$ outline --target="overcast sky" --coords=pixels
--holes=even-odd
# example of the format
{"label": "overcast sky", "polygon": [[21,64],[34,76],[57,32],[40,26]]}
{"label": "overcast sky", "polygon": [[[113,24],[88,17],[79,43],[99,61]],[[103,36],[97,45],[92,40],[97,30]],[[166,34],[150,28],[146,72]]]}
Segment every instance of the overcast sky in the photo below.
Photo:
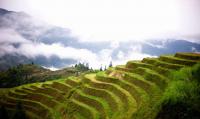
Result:
{"label": "overcast sky", "polygon": [[185,38],[193,40],[197,40],[200,39],[200,0],[0,0],[0,7],[10,10],[19,11],[23,11],[37,18],[52,24],[64,27],[71,29],[72,33],[77,36],[80,40],[85,41],[103,41],[107,40],[112,41],[137,40],[157,38]]}

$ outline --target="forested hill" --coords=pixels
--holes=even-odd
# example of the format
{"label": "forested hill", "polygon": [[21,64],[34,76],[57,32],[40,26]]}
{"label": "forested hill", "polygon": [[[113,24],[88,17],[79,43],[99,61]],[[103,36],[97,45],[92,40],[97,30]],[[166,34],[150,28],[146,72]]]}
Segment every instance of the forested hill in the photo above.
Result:
{"label": "forested hill", "polygon": [[77,76],[84,72],[90,71],[89,67],[84,64],[80,64],[82,63],[77,64],[73,67],[68,67],[61,70],[53,71],[50,70],[42,67],[38,65],[32,63],[30,64],[20,64],[16,66],[10,68],[6,71],[4,71],[0,72],[0,88],[8,88],[17,86],[30,83],[41,82],[52,80],[60,79],[65,77],[72,76]]}

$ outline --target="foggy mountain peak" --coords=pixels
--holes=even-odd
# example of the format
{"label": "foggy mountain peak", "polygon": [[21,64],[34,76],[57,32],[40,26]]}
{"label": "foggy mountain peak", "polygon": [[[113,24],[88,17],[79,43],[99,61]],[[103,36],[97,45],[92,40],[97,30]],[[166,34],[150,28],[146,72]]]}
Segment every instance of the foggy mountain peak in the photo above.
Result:
{"label": "foggy mountain peak", "polygon": [[[124,63],[129,60],[136,59],[140,59],[146,57],[150,57],[159,55],[162,53],[168,54],[183,51],[200,51],[200,45],[196,43],[192,43],[188,41],[182,40],[176,41],[176,39],[154,39],[142,42],[134,41],[113,41],[91,42],[83,42],[79,37],[71,35],[71,30],[67,28],[63,28],[58,26],[54,26],[44,22],[32,17],[25,13],[21,12],[17,12],[9,11],[4,9],[0,9],[0,65],[2,69],[6,69],[11,66],[16,65],[20,63],[29,63],[33,61],[37,64],[47,67],[52,67],[61,68],[73,65],[79,62],[89,63],[90,66],[94,68],[98,68],[102,65],[108,65],[111,60],[114,65]],[[9,65],[4,63],[9,61]]]}

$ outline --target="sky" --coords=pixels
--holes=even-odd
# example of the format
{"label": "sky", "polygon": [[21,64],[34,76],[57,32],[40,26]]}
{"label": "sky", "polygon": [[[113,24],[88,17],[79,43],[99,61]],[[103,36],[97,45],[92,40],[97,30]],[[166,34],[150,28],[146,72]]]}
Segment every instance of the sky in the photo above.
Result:
{"label": "sky", "polygon": [[164,39],[169,38],[181,38],[188,39],[192,41],[197,41],[200,37],[200,0],[0,0],[0,7],[10,10],[17,11],[23,11],[32,16],[51,24],[64,27],[69,28],[74,36],[78,37],[80,41],[98,42],[101,41],[141,41],[156,38]]}
{"label": "sky", "polygon": [[[31,58],[35,58],[39,56],[43,56],[50,60],[52,56],[56,56],[61,59],[72,59],[78,61],[89,63],[91,67],[98,68],[102,65],[108,65],[111,60],[114,65],[119,64],[123,64],[130,60],[139,60],[145,57],[156,57],[142,52],[142,46],[137,44],[132,45],[131,43],[143,42],[148,43],[146,41],[154,39],[163,41],[164,45],[166,39],[183,39],[189,41],[200,43],[200,0],[0,0],[0,7],[11,11],[24,12],[34,17],[33,22],[26,22],[31,19],[20,19],[20,24],[13,24],[12,21],[7,20],[7,17],[3,18],[5,22],[0,24],[9,24],[9,29],[5,28],[0,28],[0,57],[1,57],[7,54],[13,54],[22,55]],[[49,30],[51,25],[55,25],[61,27],[69,29],[70,33],[66,32],[59,34],[57,32],[57,36],[65,36],[66,39],[74,40],[74,38],[83,44],[90,44],[87,42],[98,44],[105,41],[110,43],[109,46],[101,46],[98,52],[87,47],[84,48],[72,46],[67,46],[56,39],[54,43],[50,44],[42,42],[35,43],[32,39],[37,39],[38,36],[44,35],[45,31]],[[128,45],[121,48],[120,43],[129,43]],[[29,38],[25,38],[22,34],[28,34]],[[54,37],[53,34],[45,34],[49,37]],[[18,48],[14,46],[16,43],[20,44]],[[129,49],[123,52],[123,48]],[[116,58],[112,58],[114,53]],[[64,64],[62,65],[66,67],[68,65]],[[24,25],[24,29],[20,27]],[[158,47],[152,44],[153,47]]]}

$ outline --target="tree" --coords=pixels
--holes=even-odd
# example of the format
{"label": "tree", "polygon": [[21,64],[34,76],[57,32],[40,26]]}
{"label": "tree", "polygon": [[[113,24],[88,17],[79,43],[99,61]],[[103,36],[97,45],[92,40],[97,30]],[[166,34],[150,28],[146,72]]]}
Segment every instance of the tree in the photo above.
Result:
{"label": "tree", "polygon": [[104,69],[104,71],[108,68],[105,66]]}
{"label": "tree", "polygon": [[102,68],[102,66],[101,64],[100,71],[104,70]]}
{"label": "tree", "polygon": [[86,66],[86,70],[89,70],[89,63],[86,63],[86,64],[85,68]]}
{"label": "tree", "polygon": [[77,64],[75,64],[75,68],[78,70],[83,71],[88,71],[89,69],[89,63],[80,63],[80,62]]}
{"label": "tree", "polygon": [[90,69],[91,70],[93,70],[92,66]]}
{"label": "tree", "polygon": [[75,68],[77,68],[77,66],[79,65],[75,64]]}
{"label": "tree", "polygon": [[112,67],[112,61],[110,61],[109,67]]}

